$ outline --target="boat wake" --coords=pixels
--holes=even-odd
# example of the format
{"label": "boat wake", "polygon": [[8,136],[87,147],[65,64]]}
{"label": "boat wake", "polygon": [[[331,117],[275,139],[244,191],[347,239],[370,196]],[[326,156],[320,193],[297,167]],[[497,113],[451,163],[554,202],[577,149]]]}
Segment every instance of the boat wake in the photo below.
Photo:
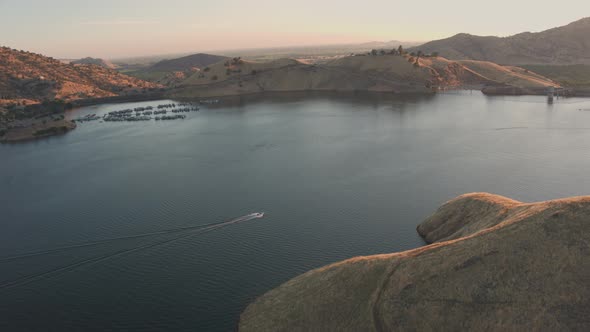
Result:
{"label": "boat wake", "polygon": [[66,250],[86,247],[95,246],[115,241],[124,240],[135,239],[180,232],[202,229],[214,226],[225,226],[239,223],[261,218],[264,216],[264,213],[253,213],[227,221],[217,223],[205,224],[169,229],[152,232],[119,237],[110,238],[99,240],[91,241],[48,249],[39,251],[30,252],[12,256],[0,257],[0,263],[3,262],[15,260],[54,253]]}
{"label": "boat wake", "polygon": [[[38,280],[50,277],[59,273],[69,271],[81,266],[96,263],[119,256],[158,246],[168,244],[186,238],[211,232],[221,228],[256,219],[263,218],[264,213],[253,213],[227,221],[218,223],[163,230],[161,231],[95,241],[66,246],[14,256],[1,258],[0,262],[16,260],[34,256],[39,256],[66,250],[97,245],[119,240],[132,239],[174,233],[182,232],[183,234],[174,238],[150,243],[127,249],[120,250],[115,252],[79,261],[55,268],[51,270],[25,276],[0,284],[0,290],[11,288],[29,283]],[[188,234],[183,233],[188,231]]]}

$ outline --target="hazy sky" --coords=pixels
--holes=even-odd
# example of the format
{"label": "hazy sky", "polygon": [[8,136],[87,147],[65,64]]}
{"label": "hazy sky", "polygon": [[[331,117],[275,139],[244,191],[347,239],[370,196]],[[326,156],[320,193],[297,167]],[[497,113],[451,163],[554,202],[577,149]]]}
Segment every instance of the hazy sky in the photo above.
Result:
{"label": "hazy sky", "polygon": [[424,1],[368,0],[361,1],[333,0],[256,1],[220,0],[104,0],[92,1],[58,0],[0,0],[0,45],[37,52],[60,58],[73,58],[87,56],[110,58],[114,57],[263,47],[348,43],[395,40],[424,41],[446,37],[462,32],[485,35],[508,35],[524,31],[539,31],[569,23],[590,14],[590,0],[555,0],[553,8],[538,0],[496,0],[488,1],[464,0]]}

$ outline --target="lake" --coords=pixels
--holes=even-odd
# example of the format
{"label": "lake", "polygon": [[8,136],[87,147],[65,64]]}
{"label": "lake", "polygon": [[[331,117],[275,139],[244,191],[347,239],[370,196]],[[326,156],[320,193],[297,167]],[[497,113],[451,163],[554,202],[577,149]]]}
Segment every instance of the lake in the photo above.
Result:
{"label": "lake", "polygon": [[[544,97],[489,97],[469,91],[430,96],[398,97],[373,96],[295,95],[267,98],[238,98],[225,104],[202,106],[200,111],[188,113],[186,120],[109,123],[92,122],[79,124],[77,129],[63,136],[19,144],[0,145],[0,331],[123,330],[231,331],[236,328],[240,312],[259,295],[310,269],[355,256],[403,251],[424,245],[414,228],[444,202],[466,192],[486,191],[524,201],[537,201],[590,193],[590,99],[562,99],[549,106]],[[67,115],[72,118],[134,107],[163,104],[169,100],[84,107]],[[203,225],[227,222],[254,212],[266,212],[264,218],[233,224]]]}

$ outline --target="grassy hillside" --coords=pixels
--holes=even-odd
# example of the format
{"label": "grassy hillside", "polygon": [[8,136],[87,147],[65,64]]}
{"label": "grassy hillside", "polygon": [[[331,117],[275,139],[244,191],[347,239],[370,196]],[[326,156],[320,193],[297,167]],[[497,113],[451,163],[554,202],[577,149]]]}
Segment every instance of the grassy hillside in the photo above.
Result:
{"label": "grassy hillside", "polygon": [[449,38],[430,42],[414,48],[415,51],[421,50],[427,53],[437,52],[441,55],[449,58],[463,60],[483,60],[503,64],[521,65],[526,64],[590,64],[590,18],[586,18],[564,26],[536,33],[527,32],[508,37],[478,36],[462,33]]}
{"label": "grassy hillside", "polygon": [[431,245],[403,252],[354,258],[313,270],[288,281],[258,298],[247,307],[240,316],[239,331],[432,331],[539,331],[588,330],[590,262],[587,257],[590,240],[590,196],[535,203],[522,203],[500,196],[482,193],[475,193],[461,196],[445,204],[417,228],[419,232]]}
{"label": "grassy hillside", "polygon": [[372,91],[397,93],[412,92],[431,92],[437,88],[450,88],[491,86],[542,87],[556,84],[533,73],[527,73],[524,69],[500,66],[492,63],[476,61],[466,62],[458,62],[439,57],[427,57],[418,59],[408,55],[389,55],[349,56],[330,61],[324,64],[311,65],[292,59],[283,59],[266,62],[257,62],[247,61],[237,58],[209,66],[191,76],[179,84],[177,88],[171,91],[171,95],[177,97],[198,97],[235,95],[269,91]]}
{"label": "grassy hillside", "polygon": [[178,58],[160,61],[152,65],[134,70],[126,71],[126,73],[138,78],[155,82],[168,86],[173,86],[191,75],[212,64],[220,62],[228,59],[227,57],[200,53]]}
{"label": "grassy hillside", "polygon": [[534,72],[551,79],[566,87],[581,88],[590,88],[590,65],[583,65],[526,65],[520,66],[528,70]]}

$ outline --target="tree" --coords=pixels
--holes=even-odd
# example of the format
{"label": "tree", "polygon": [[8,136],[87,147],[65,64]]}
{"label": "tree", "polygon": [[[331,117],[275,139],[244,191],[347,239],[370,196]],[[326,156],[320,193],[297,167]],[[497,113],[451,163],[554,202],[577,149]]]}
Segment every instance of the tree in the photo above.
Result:
{"label": "tree", "polygon": [[404,50],[402,45],[399,45],[398,50],[399,55],[403,55],[404,54]]}
{"label": "tree", "polygon": [[438,57],[439,55],[439,53],[437,52],[432,52],[431,55],[433,57]]}
{"label": "tree", "polygon": [[376,56],[377,55],[377,51],[378,50],[374,49],[372,50],[371,51],[371,55]]}
{"label": "tree", "polygon": [[417,53],[417,60],[415,61],[418,61],[423,54],[423,53],[420,49]]}

